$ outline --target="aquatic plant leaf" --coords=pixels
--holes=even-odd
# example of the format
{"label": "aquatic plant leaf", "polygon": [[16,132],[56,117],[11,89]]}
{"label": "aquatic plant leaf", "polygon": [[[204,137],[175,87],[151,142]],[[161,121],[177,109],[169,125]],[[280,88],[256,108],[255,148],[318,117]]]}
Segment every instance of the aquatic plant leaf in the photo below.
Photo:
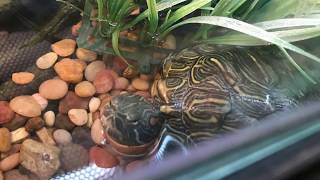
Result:
{"label": "aquatic plant leaf", "polygon": [[[158,12],[172,7],[183,2],[188,1],[186,0],[164,0],[157,3],[156,8]],[[148,9],[143,12],[137,17],[130,22],[121,29],[128,29],[132,27],[146,18],[147,18],[150,12],[150,10]]]}
{"label": "aquatic plant leaf", "polygon": [[251,12],[246,20],[248,22],[253,23],[270,20],[286,18],[291,17],[302,17],[308,15],[319,14],[320,12],[320,1],[318,0],[271,0],[264,4],[265,5],[260,8],[258,8]]}
{"label": "aquatic plant leaf", "polygon": [[[262,22],[254,24],[254,25],[259,27],[265,30],[272,30],[272,34],[286,41],[291,42],[299,41],[308,39],[320,36],[320,19],[312,18],[292,18],[288,19],[281,19]],[[267,45],[267,42],[245,34],[236,32],[231,32],[221,35],[204,40],[201,42],[208,42],[216,44],[241,45],[246,46]]]}
{"label": "aquatic plant leaf", "polygon": [[201,16],[199,17],[195,17],[188,19],[173,26],[167,30],[164,34],[168,33],[172,30],[178,27],[183,25],[192,23],[201,24],[209,24],[223,27],[244,33],[257,38],[268,42],[290,50],[307,57],[320,63],[320,58],[319,58],[314,55],[309,53],[298,47],[293,45],[282,39],[278,37],[273,34],[266,31],[260,28],[242,21],[230,18],[225,17],[213,16]]}
{"label": "aquatic plant leaf", "polygon": [[156,0],[147,0],[148,10],[149,8],[150,12],[148,16],[149,24],[149,32],[152,34],[154,34],[156,31],[158,27],[158,20],[159,22],[158,12],[156,8]]}

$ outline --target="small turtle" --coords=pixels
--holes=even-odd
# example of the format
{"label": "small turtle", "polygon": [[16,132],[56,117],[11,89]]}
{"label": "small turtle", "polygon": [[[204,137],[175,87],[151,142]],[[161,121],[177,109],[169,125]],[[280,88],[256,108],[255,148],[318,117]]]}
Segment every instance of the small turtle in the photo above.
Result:
{"label": "small turtle", "polygon": [[151,89],[153,100],[149,101],[140,96],[129,94],[123,94],[113,98],[109,104],[105,105],[101,115],[102,123],[105,129],[106,138],[117,151],[124,154],[141,154],[154,145],[156,140],[170,136],[170,140],[187,146],[195,144],[243,127],[255,125],[261,118],[291,105],[293,101],[285,96],[277,87],[279,78],[273,68],[264,62],[257,53],[239,48],[218,48],[214,46],[202,45],[183,50],[166,58],[162,64],[161,78],[155,80]]}

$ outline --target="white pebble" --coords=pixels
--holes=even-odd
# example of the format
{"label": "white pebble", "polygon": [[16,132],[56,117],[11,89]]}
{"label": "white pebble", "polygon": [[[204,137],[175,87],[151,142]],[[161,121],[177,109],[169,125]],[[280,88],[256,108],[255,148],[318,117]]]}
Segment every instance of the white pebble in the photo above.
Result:
{"label": "white pebble", "polygon": [[100,99],[96,97],[92,97],[89,102],[89,108],[90,112],[96,112],[100,106],[101,102],[101,100]]}
{"label": "white pebble", "polygon": [[54,131],[53,136],[53,137],[57,144],[62,145],[68,144],[72,142],[72,138],[71,134],[67,131],[63,129],[58,129]]}
{"label": "white pebble", "polygon": [[38,93],[33,94],[32,96],[38,103],[41,107],[41,110],[47,109],[46,108],[48,105],[48,100],[43,97]]}
{"label": "white pebble", "polygon": [[52,127],[54,125],[55,121],[55,113],[52,111],[46,111],[48,112],[44,113],[43,119],[44,119],[46,124],[48,127]]}
{"label": "white pebble", "polygon": [[53,52],[50,52],[42,56],[37,59],[36,64],[39,69],[47,69],[53,66],[53,64],[57,61],[58,57],[58,55],[57,54]]}
{"label": "white pebble", "polygon": [[70,119],[75,125],[80,126],[85,125],[87,123],[88,119],[88,114],[86,110],[84,109],[72,109],[68,111],[68,115]]}

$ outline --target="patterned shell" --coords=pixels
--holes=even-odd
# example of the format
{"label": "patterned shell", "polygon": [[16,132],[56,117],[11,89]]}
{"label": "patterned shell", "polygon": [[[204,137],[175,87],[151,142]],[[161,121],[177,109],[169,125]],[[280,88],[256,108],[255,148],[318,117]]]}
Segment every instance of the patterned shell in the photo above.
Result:
{"label": "patterned shell", "polygon": [[272,68],[266,64],[259,55],[246,49],[236,48],[220,48],[201,45],[181,51],[166,58],[162,66],[161,78],[155,81],[152,88],[151,93],[161,105],[161,111],[167,114],[172,118],[167,121],[167,127],[174,134],[178,134],[199,140],[211,137],[215,134],[236,129],[240,127],[250,125],[258,119],[271,113],[277,109],[277,103],[274,102],[275,96],[275,91],[274,86],[278,80]]}

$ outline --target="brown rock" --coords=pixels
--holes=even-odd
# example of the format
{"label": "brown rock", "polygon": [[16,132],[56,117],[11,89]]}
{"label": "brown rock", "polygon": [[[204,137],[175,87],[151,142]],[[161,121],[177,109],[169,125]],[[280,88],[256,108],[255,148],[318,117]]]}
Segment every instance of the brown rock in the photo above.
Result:
{"label": "brown rock", "polygon": [[11,146],[11,136],[10,131],[6,128],[0,128],[0,152],[6,152],[10,150]]}
{"label": "brown rock", "polygon": [[72,138],[74,143],[77,144],[81,145],[87,149],[91,149],[89,148],[95,145],[95,144],[91,138],[91,133],[89,128],[83,127],[76,127],[72,132]]}
{"label": "brown rock", "polygon": [[40,85],[39,90],[39,94],[44,98],[51,100],[55,100],[60,99],[65,96],[68,90],[68,86],[67,83],[59,79],[53,79],[45,81]]}
{"label": "brown rock", "polygon": [[68,144],[61,147],[61,154],[60,158],[61,162],[61,165],[63,169],[69,171],[88,165],[89,160],[88,155],[88,153],[86,149],[80,145],[70,143],[72,144]]}
{"label": "brown rock", "polygon": [[0,101],[0,124],[7,123],[8,123],[14,118],[15,114],[11,109],[8,102],[4,101]]}
{"label": "brown rock", "polygon": [[19,153],[15,153],[11,155],[0,161],[0,170],[5,171],[3,172],[8,171],[14,168],[19,164],[19,159],[20,155]]}
{"label": "brown rock", "polygon": [[96,76],[93,82],[94,85],[96,89],[97,94],[98,93],[104,93],[108,92],[113,88],[114,84],[114,80],[113,76],[115,75],[112,75],[110,70],[101,70]]}
{"label": "brown rock", "polygon": [[122,73],[128,66],[122,59],[116,56],[116,57],[113,58],[113,62],[112,69],[119,73]]}
{"label": "brown rock", "polygon": [[142,91],[146,91],[148,90],[150,85],[148,81],[140,79],[141,78],[137,78],[132,81],[132,86],[136,89]]}
{"label": "brown rock", "polygon": [[93,82],[95,78],[97,74],[98,73],[102,70],[106,68],[105,63],[102,61],[95,61],[91,63],[86,67],[85,72],[85,76],[86,80]]}
{"label": "brown rock", "polygon": [[68,144],[72,142],[72,138],[71,134],[67,131],[63,129],[58,129],[54,131],[53,135],[54,139],[57,143],[57,144],[62,145]]}
{"label": "brown rock", "polygon": [[11,155],[19,152],[21,147],[21,144],[13,144],[10,149],[10,150],[1,154],[2,157],[0,158],[4,157],[7,157]]}
{"label": "brown rock", "polygon": [[105,140],[103,129],[101,122],[98,118],[97,120],[95,120],[91,128],[91,137],[93,141],[97,144],[102,144]]}
{"label": "brown rock", "polygon": [[29,72],[20,72],[16,73],[13,73],[12,76],[12,81],[17,84],[22,85],[30,83],[34,78],[35,77],[34,74],[33,74]]}
{"label": "brown rock", "polygon": [[[0,171],[0,180],[4,180],[4,176],[1,170]],[[11,179],[14,180],[16,179]],[[7,179],[8,179],[8,178],[7,177]]]}
{"label": "brown rock", "polygon": [[119,160],[115,157],[109,152],[105,149],[100,148],[100,147],[95,146],[91,148],[89,152],[90,162],[95,163],[98,167],[105,168],[111,168],[116,166],[119,164]]}
{"label": "brown rock", "polygon": [[94,95],[96,91],[95,87],[91,82],[87,81],[83,81],[79,83],[78,83],[75,88],[75,92],[78,96],[83,97],[90,97]]}
{"label": "brown rock", "polygon": [[[26,175],[21,174],[19,171],[20,170],[15,169],[13,170],[11,170],[5,173],[4,175],[4,179],[7,180],[29,180],[29,177]],[[0,178],[0,180],[4,180],[2,179]]]}
{"label": "brown rock", "polygon": [[78,22],[77,24],[73,25],[71,31],[73,36],[78,36],[79,34],[79,29],[81,28],[82,22],[83,21]]}
{"label": "brown rock", "polygon": [[101,100],[100,99],[96,97],[92,97],[89,102],[89,108],[90,112],[95,112],[99,109],[101,102]]}
{"label": "brown rock", "polygon": [[26,132],[27,130],[30,133],[38,130],[42,128],[43,126],[44,128],[45,123],[43,119],[40,117],[36,117],[29,119],[25,125]]}
{"label": "brown rock", "polygon": [[85,68],[86,70],[87,64],[85,61],[78,59],[73,60],[81,64],[84,70]]}
{"label": "brown rock", "polygon": [[137,71],[136,69],[131,67],[127,67],[123,72],[123,74],[122,72],[123,77],[130,79],[131,79],[137,76],[139,72],[138,73],[138,69]]}
{"label": "brown rock", "polygon": [[57,147],[47,144],[40,143],[36,141],[30,139],[23,141],[20,152],[20,157],[21,165],[32,172],[39,176],[40,178],[44,178],[46,179],[52,176],[58,170],[60,166],[60,162],[59,157],[60,151]]}
{"label": "brown rock", "polygon": [[71,109],[88,109],[90,98],[84,98],[77,96],[74,92],[70,91],[69,91],[65,97],[60,101],[59,106],[59,111],[60,113],[64,113],[66,114]]}
{"label": "brown rock", "polygon": [[119,90],[126,90],[128,88],[129,84],[129,83],[128,79],[127,79],[123,77],[120,77],[115,80],[115,84],[114,89]]}
{"label": "brown rock", "polygon": [[10,101],[10,108],[15,112],[23,116],[30,117],[36,117],[41,115],[41,107],[37,102],[32,96],[17,96]]}
{"label": "brown rock", "polygon": [[51,45],[52,50],[60,56],[64,57],[69,56],[75,51],[76,43],[74,40],[70,39],[64,39],[62,40],[57,42]]}
{"label": "brown rock", "polygon": [[15,114],[13,119],[9,122],[8,123],[2,124],[2,126],[7,128],[11,131],[13,131],[25,125],[26,122],[28,118],[20,115],[19,114]]}
{"label": "brown rock", "polygon": [[93,51],[86,49],[82,48],[78,48],[76,51],[76,55],[79,59],[89,62],[93,61],[97,59],[97,54]]}
{"label": "brown rock", "polygon": [[77,61],[66,58],[64,59],[55,64],[54,69],[57,74],[58,74],[59,78],[67,82],[73,83],[77,83],[81,81],[83,77],[83,73],[84,69],[83,65],[78,62]]}
{"label": "brown rock", "polygon": [[64,129],[70,131],[76,126],[72,123],[67,115],[59,113],[60,114],[57,114],[54,126],[59,129]]}
{"label": "brown rock", "polygon": [[42,142],[45,144],[55,145],[56,144],[53,138],[51,133],[45,128],[41,128],[43,129],[38,130],[36,133],[39,138],[41,141]]}
{"label": "brown rock", "polygon": [[153,78],[154,77],[150,74],[140,74],[140,79],[147,81],[151,81]]}

